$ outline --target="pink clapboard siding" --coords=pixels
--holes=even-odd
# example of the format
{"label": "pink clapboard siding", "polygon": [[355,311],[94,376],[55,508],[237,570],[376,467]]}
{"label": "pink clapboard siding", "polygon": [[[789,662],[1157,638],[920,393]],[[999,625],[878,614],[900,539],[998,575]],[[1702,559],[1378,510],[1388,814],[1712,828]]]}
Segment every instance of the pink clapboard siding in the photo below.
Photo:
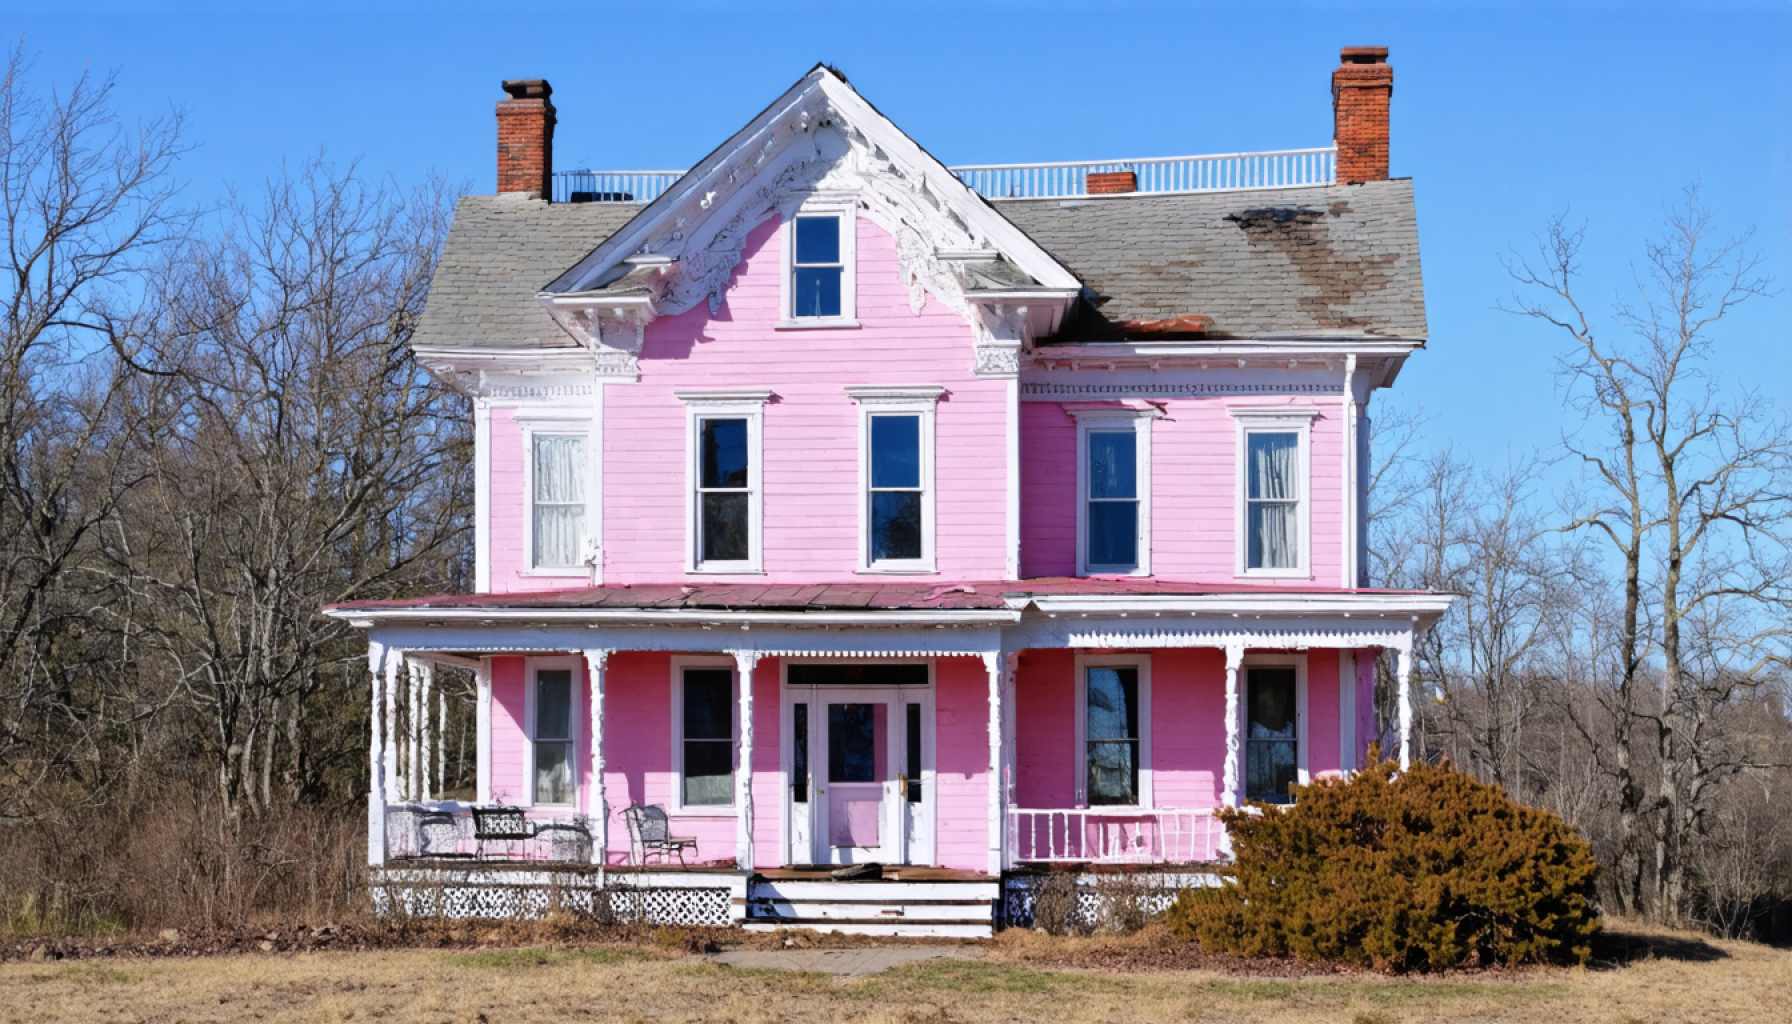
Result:
{"label": "pink clapboard siding", "polygon": [[[1197,809],[1217,806],[1221,797],[1225,756],[1225,681],[1223,652],[1213,649],[1156,651],[1150,654],[1150,694],[1152,805],[1166,809]],[[1016,723],[1016,805],[1031,809],[1074,808],[1079,760],[1075,747],[1076,685],[1074,652],[1064,650],[1028,651],[1021,659],[1017,680],[1018,712]],[[1307,764],[1311,775],[1339,768],[1340,737],[1337,652],[1317,649],[1307,654]]]}
{"label": "pink clapboard siding", "polygon": [[[658,804],[674,812],[678,780],[674,769],[671,684],[672,656],[661,653],[624,652],[612,655],[606,670],[605,728],[606,786],[610,815],[609,863],[627,863],[629,846],[622,810],[633,804]],[[944,657],[936,668],[936,819],[938,823],[936,864],[971,870],[987,869],[989,776],[987,770],[987,677],[978,659]],[[780,747],[780,663],[770,658],[759,661],[755,674],[753,782],[755,863],[760,866],[780,865],[785,793]],[[526,663],[523,657],[492,658],[493,702],[491,760],[493,799],[498,802],[527,805],[530,791],[526,775],[528,735],[524,720]],[[734,861],[736,816],[732,808],[672,815],[672,831],[697,838],[700,847],[692,862]],[[580,670],[577,758],[578,807],[532,808],[537,816],[551,817],[590,812],[589,684]]]}
{"label": "pink clapboard siding", "polygon": [[936,418],[937,566],[946,578],[999,578],[1003,570],[1006,383],[973,376],[971,331],[959,315],[929,299],[919,315],[912,311],[892,238],[863,217],[857,221],[857,328],[779,330],[781,225],[774,217],[752,232],[721,311],[712,317],[704,305],[648,327],[638,384],[608,387],[604,396],[605,583],[658,581],[683,574],[686,550],[686,411],[675,390],[729,387],[765,387],[775,394],[763,411],[764,575],[747,578],[765,583],[850,579],[858,564],[859,408],[843,391],[848,384],[939,385],[946,388]]}
{"label": "pink clapboard siding", "polygon": [[[1205,582],[1230,581],[1236,577],[1237,485],[1237,429],[1229,409],[1315,404],[1309,395],[1298,399],[1242,398],[1185,398],[1166,401],[1164,416],[1152,422],[1151,508],[1151,571],[1158,578]],[[1030,401],[1021,403],[1022,576],[1028,577],[1076,575],[1077,422],[1059,403]],[[1328,404],[1322,402],[1310,436],[1311,578],[1260,580],[1272,586],[1339,585],[1342,559],[1341,416]]]}

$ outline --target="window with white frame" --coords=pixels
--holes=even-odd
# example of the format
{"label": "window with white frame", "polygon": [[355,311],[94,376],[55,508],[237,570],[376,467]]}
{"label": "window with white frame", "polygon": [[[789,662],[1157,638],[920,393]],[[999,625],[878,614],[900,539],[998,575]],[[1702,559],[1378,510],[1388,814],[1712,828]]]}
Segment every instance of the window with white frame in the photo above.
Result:
{"label": "window with white frame", "polygon": [[1080,767],[1079,790],[1087,806],[1149,806],[1149,668],[1144,658],[1126,657],[1078,662],[1078,704],[1077,713]]}
{"label": "window with white frame", "polygon": [[1247,665],[1245,671],[1245,733],[1246,799],[1278,805],[1291,802],[1291,787],[1299,781],[1301,760],[1299,718],[1300,691],[1298,669],[1293,665]]}
{"label": "window with white frame", "polygon": [[684,808],[732,807],[734,797],[735,723],[735,673],[731,667],[720,664],[685,664],[677,666],[678,698],[675,703],[676,745],[679,768],[677,805]]}
{"label": "window with white frame", "polygon": [[569,667],[539,667],[533,670],[531,701],[532,714],[531,743],[532,758],[531,803],[538,805],[573,805],[576,801],[574,758],[574,671]]}
{"label": "window with white frame", "polygon": [[530,566],[535,569],[578,569],[584,565],[584,547],[588,532],[586,484],[588,473],[586,436],[581,433],[530,431],[530,485],[529,490]]}
{"label": "window with white frame", "polygon": [[1078,415],[1079,454],[1078,561],[1080,574],[1107,573],[1149,575],[1150,499],[1150,425],[1154,412],[1104,409]]}
{"label": "window with white frame", "polygon": [[846,391],[861,407],[861,477],[863,492],[860,511],[861,537],[860,570],[874,572],[934,572],[933,430],[935,406],[944,389],[934,386],[895,388],[854,386]]}
{"label": "window with white frame", "polygon": [[690,495],[688,569],[699,572],[759,572],[761,564],[762,504],[760,455],[763,404],[770,392],[737,392],[715,393],[679,392],[689,411]]}
{"label": "window with white frame", "polygon": [[784,312],[786,323],[793,326],[849,322],[856,315],[854,259],[855,246],[853,209],[851,200],[820,198],[807,201],[790,222],[785,245]]}
{"label": "window with white frame", "polygon": [[1239,495],[1238,568],[1239,575],[1302,576],[1310,573],[1309,434],[1313,413],[1302,410],[1233,410],[1239,429],[1237,486]]}

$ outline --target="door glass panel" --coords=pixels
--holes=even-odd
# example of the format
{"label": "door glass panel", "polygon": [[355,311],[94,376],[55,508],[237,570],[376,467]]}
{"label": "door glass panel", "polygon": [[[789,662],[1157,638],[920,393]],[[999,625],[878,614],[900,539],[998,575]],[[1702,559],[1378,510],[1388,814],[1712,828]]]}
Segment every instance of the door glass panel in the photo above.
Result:
{"label": "door glass panel", "polygon": [[837,783],[866,783],[879,781],[887,730],[887,711],[884,703],[834,703],[828,705],[829,781]]}
{"label": "door glass panel", "polygon": [[905,772],[907,780],[907,798],[910,803],[922,803],[922,765],[921,704],[911,702],[906,705],[906,759]]}
{"label": "door glass panel", "polygon": [[807,803],[809,783],[808,734],[808,705],[804,703],[793,704],[792,734],[793,738],[793,764],[792,799],[794,803]]}

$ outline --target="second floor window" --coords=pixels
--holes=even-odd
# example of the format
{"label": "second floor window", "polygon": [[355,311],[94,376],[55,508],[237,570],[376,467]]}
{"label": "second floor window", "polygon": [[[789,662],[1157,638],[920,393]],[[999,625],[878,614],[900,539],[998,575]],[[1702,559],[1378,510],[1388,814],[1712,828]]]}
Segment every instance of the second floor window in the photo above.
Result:
{"label": "second floor window", "polygon": [[587,534],[586,467],[586,438],[579,434],[533,433],[531,437],[531,498],[530,519],[532,567],[539,569],[573,569],[584,565],[584,546]]}
{"label": "second floor window", "polygon": [[1083,574],[1100,573],[1149,574],[1150,501],[1150,429],[1154,411],[1104,408],[1078,413],[1078,571]]}
{"label": "second floor window", "polygon": [[750,558],[750,532],[751,500],[748,434],[748,421],[744,418],[706,417],[700,420],[699,537],[699,559],[700,563],[743,562]]}
{"label": "second floor window", "polygon": [[1292,431],[1252,431],[1247,434],[1246,455],[1246,530],[1248,570],[1296,570],[1302,565],[1300,523],[1302,491],[1300,464],[1300,434]]}
{"label": "second floor window", "polygon": [[871,563],[917,560],[923,558],[922,511],[921,416],[912,414],[892,415],[871,415],[869,427],[870,518]]}

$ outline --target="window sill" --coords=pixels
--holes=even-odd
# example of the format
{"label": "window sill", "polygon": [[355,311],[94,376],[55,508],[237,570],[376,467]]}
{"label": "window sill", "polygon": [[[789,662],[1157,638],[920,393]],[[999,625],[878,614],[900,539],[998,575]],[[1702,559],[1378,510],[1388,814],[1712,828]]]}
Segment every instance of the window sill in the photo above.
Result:
{"label": "window sill", "polygon": [[893,565],[887,564],[874,564],[860,567],[854,571],[855,575],[876,576],[890,576],[903,575],[907,576],[930,575],[938,575],[938,568],[931,563],[910,565],[902,564]]}
{"label": "window sill", "polygon": [[861,325],[857,318],[847,317],[835,318],[809,318],[780,320],[771,324],[774,330],[851,329],[858,329]]}
{"label": "window sill", "polygon": [[533,568],[517,570],[517,575],[521,577],[542,578],[590,579],[592,570],[588,567],[583,569],[567,568]]}
{"label": "window sill", "polygon": [[1293,569],[1260,569],[1254,570],[1248,569],[1235,573],[1235,579],[1272,579],[1295,580],[1312,580],[1313,576],[1311,570],[1303,568]]}
{"label": "window sill", "polygon": [[709,576],[726,575],[766,575],[761,566],[756,565],[724,566],[699,566],[686,569],[686,575],[705,575]]}
{"label": "window sill", "polygon": [[693,807],[675,806],[667,806],[667,814],[671,817],[708,817],[713,818],[736,817],[736,810],[733,804],[727,805],[706,805]]}
{"label": "window sill", "polygon": [[1081,569],[1078,575],[1083,577],[1092,578],[1106,577],[1113,578],[1137,578],[1148,577],[1152,574],[1148,568],[1133,568],[1088,566]]}

